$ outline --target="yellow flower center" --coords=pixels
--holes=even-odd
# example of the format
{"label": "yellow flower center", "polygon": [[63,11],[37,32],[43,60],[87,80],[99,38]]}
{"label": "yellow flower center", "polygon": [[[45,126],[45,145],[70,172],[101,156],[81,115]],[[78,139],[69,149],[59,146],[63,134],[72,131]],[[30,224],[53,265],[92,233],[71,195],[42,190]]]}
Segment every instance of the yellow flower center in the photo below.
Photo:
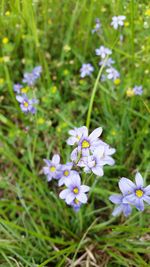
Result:
{"label": "yellow flower center", "polygon": [[69,175],[69,171],[67,170],[65,171],[64,172],[64,176],[68,176]]}
{"label": "yellow flower center", "polygon": [[75,204],[79,204],[79,200],[76,198],[75,197],[74,202]]}
{"label": "yellow flower center", "polygon": [[79,190],[76,186],[73,190],[74,193],[77,194],[78,194]]}
{"label": "yellow flower center", "polygon": [[27,87],[25,87],[21,89],[21,93],[27,93],[29,88]]}
{"label": "yellow flower center", "polygon": [[29,105],[27,101],[24,101],[24,105],[23,103],[24,107],[28,107]]}
{"label": "yellow flower center", "polygon": [[136,195],[139,199],[140,198],[143,196],[143,191],[139,189],[140,190],[136,190]]}
{"label": "yellow flower center", "polygon": [[90,143],[86,140],[83,140],[82,144],[82,148],[89,148],[90,147]]}
{"label": "yellow flower center", "polygon": [[50,169],[51,172],[55,172],[56,168],[55,166],[51,166]]}

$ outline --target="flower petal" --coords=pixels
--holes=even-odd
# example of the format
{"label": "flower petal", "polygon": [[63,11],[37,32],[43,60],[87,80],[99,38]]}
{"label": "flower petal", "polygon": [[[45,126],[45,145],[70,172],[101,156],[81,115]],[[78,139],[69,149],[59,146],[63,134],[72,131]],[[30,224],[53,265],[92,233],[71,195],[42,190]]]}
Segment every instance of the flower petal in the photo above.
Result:
{"label": "flower petal", "polygon": [[79,193],[76,197],[79,201],[83,203],[87,203],[87,199],[88,199],[86,194],[84,193]]}
{"label": "flower petal", "polygon": [[75,193],[74,195],[71,191],[66,197],[66,200],[65,200],[67,204],[71,204],[72,201],[76,198]]}
{"label": "flower petal", "polygon": [[57,164],[59,164],[60,160],[60,156],[57,154],[55,154],[52,158],[52,163]]}
{"label": "flower petal", "polygon": [[138,172],[137,171],[135,178],[136,185],[139,187],[143,187],[144,182],[142,177],[140,173]]}
{"label": "flower petal", "polygon": [[124,206],[120,205],[116,207],[115,208],[112,213],[113,216],[117,216],[120,215],[121,211],[122,213],[123,207]]}
{"label": "flower petal", "polygon": [[150,195],[150,185],[148,185],[148,186],[144,188],[144,190],[146,194],[146,195]]}
{"label": "flower petal", "polygon": [[68,145],[73,145],[77,142],[77,138],[75,137],[69,137],[66,141]]}
{"label": "flower petal", "polygon": [[67,195],[71,192],[70,191],[69,189],[64,189],[64,190],[60,192],[59,197],[62,199],[66,199]]}
{"label": "flower petal", "polygon": [[80,190],[80,192],[84,193],[89,191],[90,189],[90,187],[85,185],[81,185]]}
{"label": "flower petal", "polygon": [[123,212],[126,217],[130,215],[132,211],[132,207],[131,206],[127,204],[123,204]]}
{"label": "flower petal", "polygon": [[143,200],[147,202],[149,205],[150,203],[150,197],[146,195],[144,195]]}
{"label": "flower petal", "polygon": [[109,198],[110,201],[115,204],[121,204],[122,202],[122,195],[111,195]]}
{"label": "flower petal", "polygon": [[103,176],[104,175],[103,168],[101,166],[97,166],[92,168],[92,172],[98,176]]}
{"label": "flower petal", "polygon": [[144,209],[144,204],[143,199],[137,198],[135,204],[136,208],[140,211],[143,211]]}
{"label": "flower petal", "polygon": [[123,194],[124,195],[132,193],[136,186],[135,185],[132,181],[126,178],[122,177],[119,182],[119,187],[121,191]]}
{"label": "flower petal", "polygon": [[96,139],[101,135],[102,131],[102,127],[98,127],[100,128],[96,128],[89,136],[90,140]]}

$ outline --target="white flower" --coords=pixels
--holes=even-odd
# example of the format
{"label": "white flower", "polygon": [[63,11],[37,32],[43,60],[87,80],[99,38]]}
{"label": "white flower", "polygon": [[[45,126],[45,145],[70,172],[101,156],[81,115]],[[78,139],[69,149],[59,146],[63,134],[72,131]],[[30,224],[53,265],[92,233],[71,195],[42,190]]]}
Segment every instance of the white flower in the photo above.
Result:
{"label": "white flower", "polygon": [[95,49],[95,52],[97,56],[101,56],[102,60],[103,59],[108,55],[112,54],[112,51],[110,49],[103,46],[101,46],[97,49]]}
{"label": "white flower", "polygon": [[123,26],[124,25],[124,21],[126,18],[126,16],[119,15],[121,16],[116,16],[112,17],[112,20],[111,25],[115,28],[113,29],[118,29],[119,26]]}
{"label": "white flower", "polygon": [[93,71],[94,71],[94,67],[89,63],[85,64],[83,64],[80,70],[81,75],[80,73],[81,78],[84,78],[86,76],[90,76]]}
{"label": "white flower", "polygon": [[106,72],[109,74],[107,74],[107,78],[111,80],[115,80],[120,77],[120,74],[119,73],[115,68],[111,67],[107,69],[106,68]]}

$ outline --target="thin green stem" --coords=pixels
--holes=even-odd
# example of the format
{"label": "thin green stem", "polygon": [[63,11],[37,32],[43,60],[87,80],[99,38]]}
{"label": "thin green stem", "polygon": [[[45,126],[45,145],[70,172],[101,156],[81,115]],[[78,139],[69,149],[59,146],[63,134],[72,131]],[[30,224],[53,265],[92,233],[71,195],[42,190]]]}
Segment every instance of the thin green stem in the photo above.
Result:
{"label": "thin green stem", "polygon": [[[105,61],[104,63],[101,67],[98,73],[98,75],[93,88],[92,95],[91,94],[90,102],[88,110],[87,118],[86,123],[87,128],[89,128],[91,119],[91,114],[93,106],[93,104],[96,92],[100,78],[105,64]],[[107,56],[105,60],[107,60],[108,57]]]}

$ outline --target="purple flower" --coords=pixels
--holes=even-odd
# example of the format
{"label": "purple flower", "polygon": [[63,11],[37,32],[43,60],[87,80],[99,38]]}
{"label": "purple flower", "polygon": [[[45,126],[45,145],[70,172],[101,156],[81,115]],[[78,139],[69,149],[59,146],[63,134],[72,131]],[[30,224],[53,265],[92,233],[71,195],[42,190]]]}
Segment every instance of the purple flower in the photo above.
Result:
{"label": "purple flower", "polygon": [[94,70],[93,66],[89,63],[85,64],[83,64],[80,70],[80,74],[81,72],[80,76],[83,78],[86,76],[90,76],[91,74]]}
{"label": "purple flower", "polygon": [[17,83],[16,85],[15,83],[13,87],[14,91],[15,92],[19,94],[20,92],[20,90],[23,86],[21,84]]}
{"label": "purple flower", "polygon": [[36,76],[31,72],[32,73],[24,73],[23,80],[22,81],[23,83],[27,83],[29,87],[30,86],[33,86],[34,85],[36,80]]}
{"label": "purple flower", "polygon": [[106,68],[106,66],[110,67],[111,65],[115,63],[115,62],[112,58],[108,58],[107,60],[104,59],[99,62],[100,67],[101,66],[104,65]]}
{"label": "purple flower", "polygon": [[74,128],[74,129],[69,131],[69,134],[72,136],[68,138],[66,142],[67,142],[68,145],[71,145],[78,144],[78,143],[81,138],[83,134],[83,133],[88,132],[88,130],[86,126],[83,126],[79,128]]}
{"label": "purple flower", "polygon": [[39,78],[41,74],[42,70],[42,67],[40,66],[35,67],[32,71],[33,75],[37,78]]}
{"label": "purple flower", "polygon": [[109,156],[115,153],[115,149],[111,148],[106,144],[105,146],[101,145],[97,148],[94,150],[93,155],[91,155],[87,157],[83,157],[82,161],[81,159],[80,162],[80,166],[84,167],[84,171],[86,172],[90,172],[91,171],[95,174],[99,176],[103,176],[104,172],[103,171],[103,166],[107,164],[113,166],[115,162],[111,156]]}
{"label": "purple flower", "polygon": [[53,179],[59,179],[60,177],[60,166],[61,168],[60,161],[60,156],[57,154],[55,154],[52,158],[52,160],[43,159],[45,160],[43,161],[47,164],[45,165],[47,166],[43,167],[43,171],[46,176],[47,176],[47,180],[50,181]]}
{"label": "purple flower", "polygon": [[92,31],[92,34],[100,32],[101,26],[101,25],[100,21],[97,17],[95,21],[96,22],[94,28],[95,29],[92,29],[91,33]]}
{"label": "purple flower", "polygon": [[97,49],[95,49],[96,54],[97,56],[101,56],[102,60],[103,59],[108,55],[112,54],[112,51],[109,49],[103,46],[101,46]]}
{"label": "purple flower", "polygon": [[122,178],[119,183],[120,188],[122,191],[123,192],[126,190],[128,190],[128,195],[124,197],[123,202],[123,203],[132,204],[136,206],[136,207],[139,211],[143,211],[144,209],[144,201],[150,204],[150,185],[144,188],[144,182],[142,177],[140,173],[138,172],[135,177],[135,184],[130,180],[126,178]]}
{"label": "purple flower", "polygon": [[142,86],[135,86],[133,89],[135,95],[142,95],[143,93],[143,91]]}
{"label": "purple flower", "polygon": [[73,201],[75,202],[73,203],[87,203],[87,195],[85,193],[89,191],[90,188],[89,187],[85,185],[81,185],[81,179],[78,173],[74,173],[72,176],[66,183],[67,188],[60,192],[60,198],[65,200],[65,201],[68,205],[72,205]]}
{"label": "purple flower", "polygon": [[36,99],[28,99],[28,98],[27,96],[23,94],[22,96],[17,95],[16,97],[17,101],[21,104],[20,105],[21,110],[25,113],[32,112],[30,113],[35,114],[36,110],[34,106],[33,105],[33,104],[37,104],[38,102],[38,100]]}
{"label": "purple flower", "polygon": [[72,176],[73,175],[77,172],[73,170],[71,170],[73,166],[73,163],[71,162],[66,163],[65,165],[61,165],[61,166],[60,170],[61,174],[58,184],[60,186],[62,186],[64,183],[66,186],[66,183]]}
{"label": "purple flower", "polygon": [[72,206],[75,212],[78,212],[82,204],[80,201],[75,198],[70,205]]}
{"label": "purple flower", "polygon": [[119,195],[120,194],[116,195],[113,195],[109,197],[109,200],[113,203],[117,205],[113,211],[112,215],[115,216],[120,215],[121,212],[123,212],[126,217],[130,215],[132,211],[132,209],[130,205],[128,204],[124,204],[123,201],[123,197],[124,199],[123,195]]}
{"label": "purple flower", "polygon": [[24,73],[23,82],[28,84],[28,86],[33,86],[35,83],[37,79],[38,78],[39,78],[42,71],[42,67],[40,66],[35,67],[32,71],[33,72]]}
{"label": "purple flower", "polygon": [[113,29],[118,29],[119,26],[123,26],[124,25],[124,21],[126,18],[126,16],[119,15],[121,16],[116,16],[112,17],[112,20],[111,25],[115,28]]}
{"label": "purple flower", "polygon": [[101,144],[102,140],[101,142],[98,137],[100,136],[102,132],[102,128],[101,127],[97,128],[88,136],[88,132],[86,128],[85,131],[83,133],[82,137],[79,141],[78,146],[79,151],[82,151],[82,155],[84,156],[88,156],[89,154],[89,152],[93,152],[96,147]]}
{"label": "purple flower", "polygon": [[107,74],[107,78],[110,79],[115,80],[120,77],[120,74],[119,73],[115,68],[111,67],[107,69],[106,70]]}

